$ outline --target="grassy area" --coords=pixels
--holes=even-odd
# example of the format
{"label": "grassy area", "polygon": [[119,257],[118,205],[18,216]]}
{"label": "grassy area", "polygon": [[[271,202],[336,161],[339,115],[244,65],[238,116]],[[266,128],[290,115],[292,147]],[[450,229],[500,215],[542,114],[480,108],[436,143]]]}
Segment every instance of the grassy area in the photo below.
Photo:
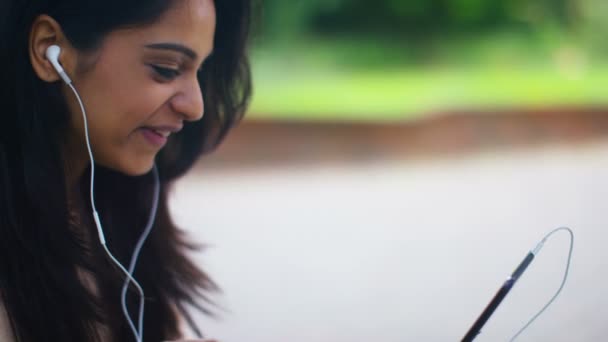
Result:
{"label": "grassy area", "polygon": [[397,44],[393,42],[313,41],[285,46],[258,48],[253,56],[255,91],[250,117],[307,120],[405,120],[417,118],[439,111],[456,109],[513,108],[570,105],[608,104],[608,64],[595,61],[576,46],[551,39],[541,40],[547,44],[504,36],[464,43],[444,41],[440,44]]}

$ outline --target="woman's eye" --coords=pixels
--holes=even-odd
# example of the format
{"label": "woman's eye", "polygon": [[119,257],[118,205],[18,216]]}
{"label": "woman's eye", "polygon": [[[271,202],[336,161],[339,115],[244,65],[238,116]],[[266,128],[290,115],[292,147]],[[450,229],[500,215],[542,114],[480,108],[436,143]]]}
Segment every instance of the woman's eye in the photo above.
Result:
{"label": "woman's eye", "polygon": [[154,65],[151,66],[158,75],[167,80],[171,80],[179,76],[180,72],[179,70],[170,68],[162,67]]}

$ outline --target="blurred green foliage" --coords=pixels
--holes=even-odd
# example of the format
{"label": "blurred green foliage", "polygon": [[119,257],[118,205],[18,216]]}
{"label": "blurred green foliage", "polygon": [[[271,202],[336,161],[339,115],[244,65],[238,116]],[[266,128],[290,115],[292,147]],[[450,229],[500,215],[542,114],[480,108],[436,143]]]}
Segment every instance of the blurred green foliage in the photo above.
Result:
{"label": "blurred green foliage", "polygon": [[608,1],[604,0],[581,0],[579,5],[580,20],[579,24],[582,38],[586,47],[596,55],[603,59],[608,57]]}
{"label": "blurred green foliage", "polygon": [[286,0],[265,0],[262,4],[261,20],[253,51],[255,91],[252,107],[253,117],[290,119],[387,120],[405,120],[451,109],[480,109],[492,107],[515,107],[608,104],[608,93],[603,90],[608,79],[608,0]]}
{"label": "blurred green foliage", "polygon": [[[264,0],[263,7],[264,34],[273,38],[282,38],[294,34],[345,34],[425,36],[429,34],[453,32],[477,32],[481,30],[498,30],[506,28],[518,28],[523,29],[550,24],[571,27],[580,19],[580,10],[584,2],[593,2],[594,0],[379,0],[375,1],[363,0]],[[598,4],[604,0],[595,0]]]}

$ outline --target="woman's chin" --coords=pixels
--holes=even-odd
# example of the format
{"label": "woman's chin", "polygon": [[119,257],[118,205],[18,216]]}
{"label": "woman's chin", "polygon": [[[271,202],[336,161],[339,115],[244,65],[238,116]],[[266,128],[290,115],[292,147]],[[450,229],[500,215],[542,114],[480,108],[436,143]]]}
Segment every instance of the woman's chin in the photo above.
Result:
{"label": "woman's chin", "polygon": [[133,176],[133,177],[145,175],[151,171],[154,165],[154,158],[149,160],[141,160],[137,161],[133,160],[128,161],[125,163],[121,163],[117,165],[107,164],[101,163],[101,165],[105,167],[129,176]]}
{"label": "woman's chin", "polygon": [[124,174],[131,176],[141,176],[146,174],[150,172],[152,169],[154,165],[154,161],[151,161],[151,162],[144,165],[140,165],[129,168],[123,171]]}

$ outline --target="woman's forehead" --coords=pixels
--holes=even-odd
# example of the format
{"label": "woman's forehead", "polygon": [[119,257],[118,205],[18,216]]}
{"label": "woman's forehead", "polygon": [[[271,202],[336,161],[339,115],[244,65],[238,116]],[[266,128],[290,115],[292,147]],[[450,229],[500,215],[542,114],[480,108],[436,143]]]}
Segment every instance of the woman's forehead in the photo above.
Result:
{"label": "woman's forehead", "polygon": [[141,41],[144,45],[162,42],[172,42],[187,46],[201,56],[206,56],[211,50],[213,46],[213,39],[215,31],[216,16],[214,4],[212,0],[181,0],[173,2],[176,3],[162,16],[154,23],[144,27],[133,30],[132,38]]}
{"label": "woman's forehead", "polygon": [[172,28],[176,30],[191,31],[199,30],[204,31],[215,28],[216,14],[213,0],[182,0],[173,2],[175,3],[160,17],[158,21],[151,25],[150,28],[154,28],[163,29]]}

